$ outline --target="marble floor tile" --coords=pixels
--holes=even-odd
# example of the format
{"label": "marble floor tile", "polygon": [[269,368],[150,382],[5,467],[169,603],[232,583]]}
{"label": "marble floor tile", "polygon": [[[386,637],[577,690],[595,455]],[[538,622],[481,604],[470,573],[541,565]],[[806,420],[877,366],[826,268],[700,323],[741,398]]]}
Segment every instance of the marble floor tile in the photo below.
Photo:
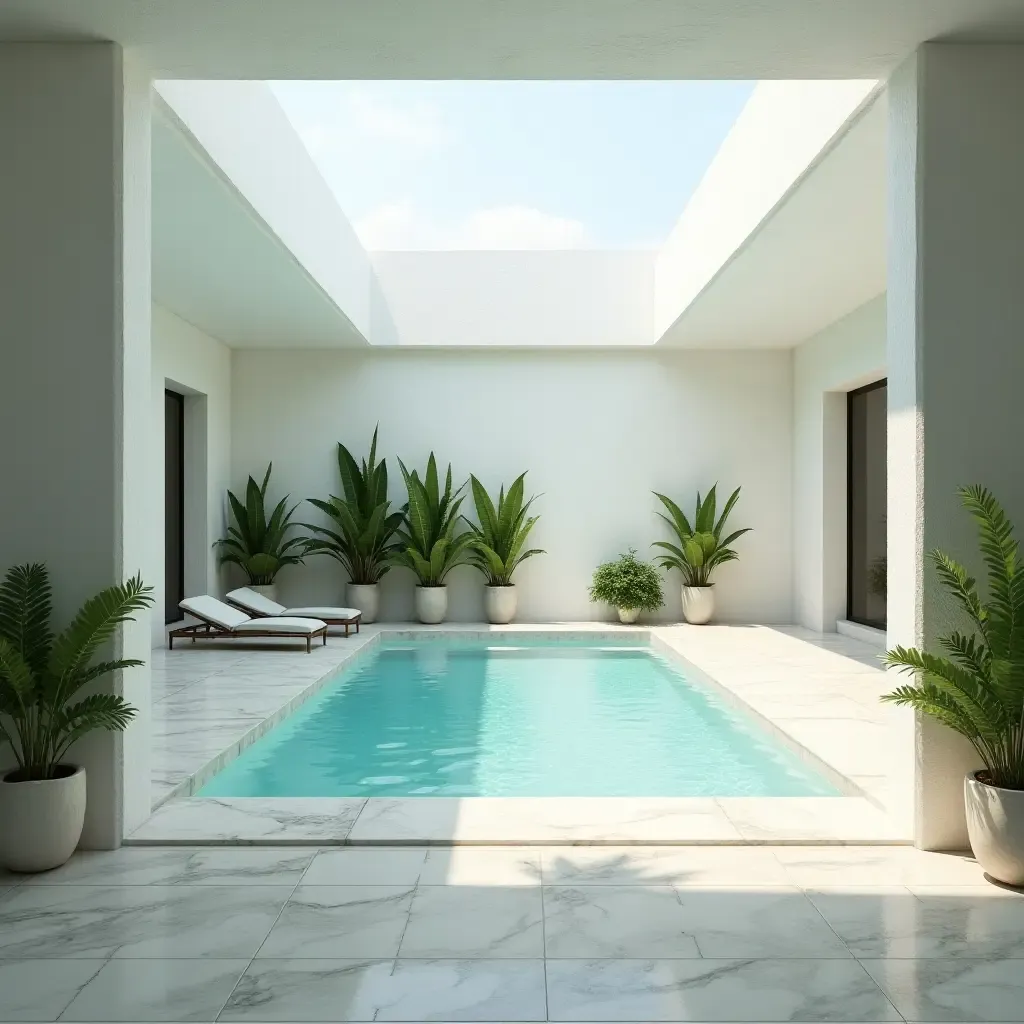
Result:
{"label": "marble floor tile", "polygon": [[605,885],[589,887],[544,887],[545,954],[550,958],[699,958],[701,954],[693,935],[688,932],[686,919],[674,889],[668,886],[626,887]]}
{"label": "marble floor tile", "polygon": [[252,957],[266,937],[291,891],[290,887],[138,886],[113,887],[69,886],[24,886],[0,905],[0,958],[155,958],[200,957],[231,958]]}
{"label": "marble floor tile", "polygon": [[791,880],[782,866],[769,850],[760,847],[702,846],[678,847],[634,846],[618,847],[600,846],[542,847],[543,879],[547,885],[718,885],[741,884],[746,887],[792,885]]}
{"label": "marble floor tile", "polygon": [[1024,1019],[1024,960],[1004,960],[934,959],[912,960],[864,960],[862,964],[908,1022],[1018,1022]]}
{"label": "marble floor tile", "polygon": [[539,848],[495,846],[491,847],[464,846],[460,847],[437,847],[429,849],[419,883],[428,886],[442,885],[463,886],[522,886],[539,885],[541,880],[541,853]]}
{"label": "marble floor tile", "polygon": [[416,886],[429,852],[423,847],[392,848],[365,847],[328,850],[318,852],[302,880],[304,885],[367,885]]}
{"label": "marble floor tile", "polygon": [[238,843],[285,842],[300,844],[339,844],[345,841],[364,803],[362,798],[204,798],[193,797],[174,800],[160,807],[130,838],[130,843],[194,843],[198,840]]}
{"label": "marble floor tile", "polygon": [[556,1021],[634,1021],[785,1022],[795,1021],[864,1022],[900,1021],[899,1015],[865,970],[854,960],[549,960],[546,964],[549,1020]]}
{"label": "marble floor tile", "polygon": [[789,846],[772,848],[772,853],[783,865],[792,883],[807,888],[835,886],[846,887],[888,885],[988,885],[981,869],[970,855],[958,854],[930,853],[909,847],[869,846],[854,847],[836,846]]}
{"label": "marble floor tile", "polygon": [[495,843],[656,842],[739,842],[739,834],[714,799],[586,798],[370,798],[349,835],[352,842],[390,843],[451,841],[481,844]]}
{"label": "marble floor tile", "polygon": [[544,956],[543,921],[543,906],[539,887],[421,886],[416,891],[400,951],[401,958],[539,958]]}
{"label": "marble floor tile", "polygon": [[687,932],[694,937],[701,955],[710,958],[818,958],[823,959],[848,958],[852,955],[803,893],[796,889],[744,891],[739,887],[722,889],[681,888],[677,890]]}
{"label": "marble floor tile", "polygon": [[213,959],[109,960],[69,1004],[63,1016],[66,1021],[91,1022],[211,1022],[215,1020],[249,963],[248,959],[233,960]]}
{"label": "marble floor tile", "polygon": [[413,888],[398,886],[334,886],[302,885],[292,895],[259,952],[260,958],[354,958],[386,959],[397,956],[413,899]]}
{"label": "marble floor tile", "polygon": [[866,891],[854,888],[843,890],[808,890],[807,894],[824,918],[857,957],[864,958],[1024,958],[1024,897],[995,888],[968,887],[911,891],[904,888]]}
{"label": "marble floor tile", "polygon": [[537,960],[438,960],[367,962],[336,960],[255,960],[243,977],[221,1015],[220,1021],[286,1022],[353,1021],[543,1021],[546,1017],[544,962]]}
{"label": "marble floor tile", "polygon": [[77,960],[0,960],[0,1021],[55,1021],[65,1008],[98,973],[106,962],[101,959]]}
{"label": "marble floor tile", "polygon": [[909,826],[889,819],[887,815],[864,798],[831,798],[827,797],[771,798],[730,797],[717,799],[717,803],[744,840],[767,843],[797,840],[827,842],[860,843],[888,842],[902,839]]}
{"label": "marble floor tile", "polygon": [[25,884],[32,886],[61,885],[136,886],[143,885],[245,885],[295,886],[314,857],[315,850],[280,848],[177,847],[143,848],[123,847],[117,851],[101,852],[78,852],[65,865],[52,871],[27,877]]}

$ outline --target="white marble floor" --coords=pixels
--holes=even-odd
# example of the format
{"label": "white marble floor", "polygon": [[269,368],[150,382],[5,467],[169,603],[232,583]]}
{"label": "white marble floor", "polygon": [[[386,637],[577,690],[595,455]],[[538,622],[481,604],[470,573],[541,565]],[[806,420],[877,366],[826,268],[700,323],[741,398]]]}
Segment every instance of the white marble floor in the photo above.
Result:
{"label": "white marble floor", "polygon": [[[130,839],[145,843],[200,842],[389,843],[407,842],[512,843],[604,842],[769,843],[793,842],[887,843],[908,841],[910,815],[899,805],[894,780],[908,776],[898,757],[910,754],[912,738],[896,711],[877,699],[892,683],[878,667],[878,650],[837,634],[828,637],[789,627],[737,626],[612,627],[596,623],[496,627],[450,624],[438,627],[370,626],[358,636],[334,639],[309,655],[296,646],[271,649],[223,644],[153,651],[152,772],[155,813]],[[698,685],[708,685],[830,778],[847,795],[835,798],[563,799],[424,798],[207,800],[190,797],[209,777],[331,679],[338,669],[369,651],[386,635],[425,641],[482,633],[543,633],[565,638],[631,636],[682,662],[683,671]]]}
{"label": "white marble floor", "polygon": [[0,1021],[241,1021],[670,1021],[737,1022],[1024,1021],[1024,895],[995,887],[968,858],[927,854],[903,847],[698,847],[214,848],[126,848],[109,854],[78,854],[61,870],[35,877],[0,876]]}

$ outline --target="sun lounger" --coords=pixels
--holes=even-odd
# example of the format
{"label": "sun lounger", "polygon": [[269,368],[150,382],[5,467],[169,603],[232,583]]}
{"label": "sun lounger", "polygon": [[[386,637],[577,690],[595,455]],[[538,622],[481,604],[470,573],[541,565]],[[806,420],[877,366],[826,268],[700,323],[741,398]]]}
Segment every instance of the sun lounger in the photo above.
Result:
{"label": "sun lounger", "polygon": [[332,626],[345,626],[345,637],[349,636],[349,630],[353,625],[358,634],[360,628],[361,612],[356,609],[324,606],[288,608],[246,587],[230,591],[226,596],[228,603],[254,617],[271,616],[284,617],[315,618]]}
{"label": "sun lounger", "polygon": [[305,639],[307,653],[311,651],[312,639],[319,637],[325,646],[327,637],[327,623],[314,617],[280,616],[255,618],[210,596],[186,598],[178,606],[189,615],[200,620],[199,624],[186,626],[170,631],[168,635],[168,646],[172,649],[175,638],[209,639],[296,638]]}

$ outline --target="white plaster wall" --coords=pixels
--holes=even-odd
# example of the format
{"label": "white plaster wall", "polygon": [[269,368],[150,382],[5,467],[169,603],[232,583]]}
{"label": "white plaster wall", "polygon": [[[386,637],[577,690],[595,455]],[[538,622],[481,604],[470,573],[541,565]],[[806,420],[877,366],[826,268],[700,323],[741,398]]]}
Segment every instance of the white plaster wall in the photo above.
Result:
{"label": "white plaster wall", "polygon": [[152,614],[152,645],[165,645],[164,608],[164,481],[164,390],[168,389],[185,394],[185,594],[219,593],[222,589],[220,572],[212,544],[224,535],[226,524],[226,491],[230,482],[231,424],[231,352],[222,342],[209,336],[158,304],[152,306],[152,418],[149,465],[151,474],[147,581],[155,587],[156,604]]}
{"label": "white plaster wall", "polygon": [[241,193],[272,231],[345,314],[363,337],[369,339],[372,268],[368,257],[334,195],[267,83],[252,81],[195,81],[176,80],[158,82],[158,93],[235,189]]}
{"label": "white plaster wall", "polygon": [[584,347],[646,345],[653,343],[654,253],[648,250],[576,250],[568,251],[481,251],[379,252],[372,254],[380,285],[372,331],[374,344],[420,346],[531,346]]}
{"label": "white plaster wall", "polygon": [[[739,541],[741,559],[720,572],[719,603],[724,621],[791,621],[791,360],[789,352],[407,352],[317,353],[234,352],[232,382],[232,484],[274,459],[276,496],[288,491],[295,499],[339,492],[335,447],[340,439],[358,454],[366,449],[375,423],[380,422],[380,452],[388,457],[394,499],[403,499],[404,489],[394,455],[422,470],[431,447],[460,481],[474,471],[491,490],[526,469],[529,492],[543,494],[536,506],[542,517],[533,540],[549,553],[523,564],[520,574],[522,620],[595,619],[606,612],[589,604],[586,592],[594,566],[634,544],[647,557],[651,540],[664,536],[651,490],[665,491],[690,507],[697,491],[718,480],[722,489],[744,485],[733,523],[756,530]],[[333,561],[321,558],[283,572],[279,581],[284,601],[341,600],[344,594],[342,573]],[[464,621],[482,619],[482,580],[472,569],[452,573],[451,618]],[[383,617],[397,621],[412,618],[414,580],[402,569],[385,577]],[[680,615],[678,576],[671,576],[663,618],[677,621]]]}
{"label": "white plaster wall", "polygon": [[[0,504],[0,572],[14,564],[40,560],[48,565],[54,593],[54,624],[62,629],[87,597],[145,568],[146,466],[149,419],[146,399],[150,368],[150,83],[147,73],[125,61],[119,46],[103,44],[0,44],[0,321],[0,429],[7,441],[0,453],[5,500]],[[149,669],[143,665],[103,681],[105,690],[124,696],[139,712],[125,733],[93,732],[74,746],[68,759],[87,768],[88,794],[83,846],[113,848],[149,814]],[[114,637],[113,655],[140,659],[148,653],[149,615],[143,611]]]}
{"label": "white plaster wall", "polygon": [[[1024,434],[1024,406],[1019,395],[1024,373],[1024,295],[1021,288],[1020,241],[1024,234],[1024,126],[1016,99],[1024,94],[1024,46],[927,44],[908,60],[890,79],[888,300],[889,422],[888,533],[889,635],[892,643],[934,646],[936,637],[965,622],[937,579],[927,553],[938,547],[954,554],[983,577],[975,527],[955,496],[957,486],[980,482],[994,491],[1020,535],[1024,524],[1024,475],[1021,471],[1020,439]],[[964,774],[980,766],[967,742],[931,719],[920,719],[916,739],[916,841],[928,849],[958,849],[968,842],[962,796]]]}
{"label": "white plaster wall", "polygon": [[883,294],[796,347],[793,354],[793,509],[794,607],[796,621],[811,629],[834,632],[837,619],[846,617],[846,491],[847,485],[846,392],[886,376],[886,302]]}
{"label": "white plaster wall", "polygon": [[717,274],[748,241],[768,215],[828,147],[833,137],[852,121],[876,88],[876,82],[865,80],[823,82],[770,80],[759,83],[720,147],[670,235],[658,253],[655,270],[655,336],[660,338]]}

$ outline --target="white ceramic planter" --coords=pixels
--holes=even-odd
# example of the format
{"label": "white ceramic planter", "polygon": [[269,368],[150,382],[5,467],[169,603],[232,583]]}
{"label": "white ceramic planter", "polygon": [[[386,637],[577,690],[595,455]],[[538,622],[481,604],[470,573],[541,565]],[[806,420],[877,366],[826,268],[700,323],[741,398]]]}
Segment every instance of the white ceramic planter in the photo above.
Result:
{"label": "white ceramic planter", "polygon": [[416,611],[419,621],[425,624],[438,624],[444,620],[447,609],[448,598],[447,586],[416,586]]}
{"label": "white ceramic planter", "polygon": [[715,607],[714,586],[698,587],[682,586],[682,604],[684,616],[687,622],[691,624],[707,624],[713,616]]}
{"label": "white ceramic planter", "polygon": [[974,773],[965,777],[965,805],[969,838],[976,860],[986,873],[998,881],[1015,886],[1024,886],[1024,791],[999,788],[978,781]]}
{"label": "white ceramic planter", "polygon": [[249,585],[249,589],[274,602],[277,603],[277,593],[276,584],[267,584],[265,585]]}
{"label": "white ceramic planter", "polygon": [[492,624],[506,624],[512,621],[515,615],[517,607],[517,591],[514,585],[507,586],[485,586],[485,605],[488,622]]}
{"label": "white ceramic planter", "polygon": [[17,872],[40,872],[58,867],[67,861],[77,847],[82,832],[86,803],[86,774],[84,768],[78,767],[65,777],[50,780],[18,782],[0,781],[0,863],[0,867]]}
{"label": "white ceramic planter", "polygon": [[620,622],[624,624],[632,624],[637,621],[640,611],[639,609],[634,609],[618,608],[617,611]]}
{"label": "white ceramic planter", "polygon": [[368,624],[376,621],[379,611],[380,589],[379,584],[361,585],[351,583],[347,584],[347,603],[348,607],[354,608],[362,613],[362,624]]}

